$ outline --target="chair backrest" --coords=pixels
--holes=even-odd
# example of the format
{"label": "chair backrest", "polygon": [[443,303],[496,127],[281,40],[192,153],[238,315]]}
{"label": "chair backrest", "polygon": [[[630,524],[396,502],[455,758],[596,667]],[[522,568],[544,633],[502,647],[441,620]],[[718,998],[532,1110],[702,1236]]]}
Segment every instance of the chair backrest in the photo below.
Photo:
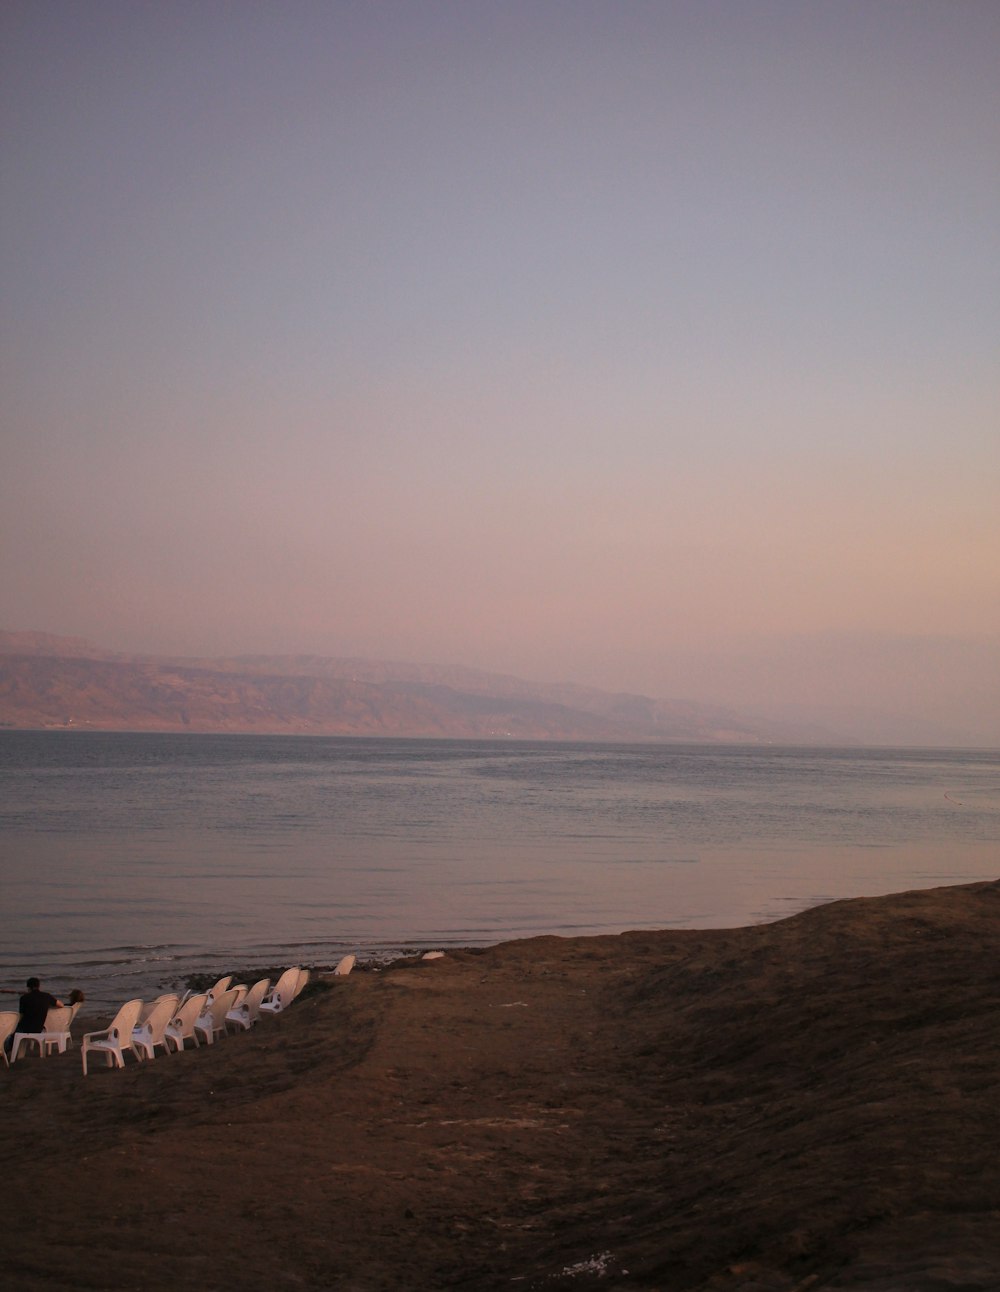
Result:
{"label": "chair backrest", "polygon": [[280,977],[272,993],[275,997],[279,997],[282,1007],[286,1007],[294,997],[298,983],[299,967],[296,966],[285,970]]}
{"label": "chair backrest", "polygon": [[210,1003],[209,1007],[211,1015],[213,1029],[217,1030],[224,1029],[226,1014],[234,1007],[239,994],[238,989],[230,989],[225,991],[216,999]]}
{"label": "chair backrest", "polygon": [[137,1024],[143,1003],[138,997],[123,1004],[107,1029],[108,1033],[117,1033],[119,1036],[130,1040],[132,1031]]}
{"label": "chair backrest", "polygon": [[271,981],[267,978],[263,978],[252,986],[241,1003],[246,1010],[251,1022],[255,1021],[259,1015],[261,1002],[267,994]]}
{"label": "chair backrest", "polygon": [[179,1008],[171,1021],[171,1025],[176,1028],[185,1037],[193,1035],[194,1023],[203,1011],[208,998],[206,992],[188,998]]}
{"label": "chair backrest", "polygon": [[176,1012],[177,996],[168,996],[153,1003],[150,1011],[140,1025],[145,1032],[152,1045],[164,1043],[164,1033],[166,1027]]}
{"label": "chair backrest", "polygon": [[356,957],[353,953],[343,957],[338,963],[334,970],[334,975],[339,976],[345,976],[349,974],[355,965]]}
{"label": "chair backrest", "polygon": [[142,1023],[146,1021],[156,1006],[156,1005],[165,1000],[171,1000],[175,1012],[178,1007],[180,998],[176,993],[163,993],[157,997],[152,1001],[144,1003],[140,1015],[139,1022]]}
{"label": "chair backrest", "polygon": [[308,983],[310,975],[310,970],[304,969],[299,969],[297,978],[293,993],[293,999],[297,997],[303,990]]}
{"label": "chair backrest", "polygon": [[47,1012],[43,1030],[47,1032],[64,1032],[68,1031],[73,1017],[76,1011],[74,1006],[51,1007]]}
{"label": "chair backrest", "polygon": [[229,986],[232,981],[232,975],[228,975],[219,979],[213,987],[209,990],[207,994],[210,1000],[214,1000],[224,992]]}
{"label": "chair backrest", "polygon": [[8,1037],[12,1036],[16,1031],[17,1025],[20,1015],[16,1012],[2,1012],[0,1015],[0,1048],[2,1048]]}

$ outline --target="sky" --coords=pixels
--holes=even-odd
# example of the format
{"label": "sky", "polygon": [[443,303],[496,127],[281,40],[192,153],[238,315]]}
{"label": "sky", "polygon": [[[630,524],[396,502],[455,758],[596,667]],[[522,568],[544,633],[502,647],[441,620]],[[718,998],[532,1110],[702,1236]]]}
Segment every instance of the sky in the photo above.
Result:
{"label": "sky", "polygon": [[7,0],[0,18],[1,627],[85,636],[110,649],[191,654],[306,653],[434,662],[822,719],[865,737],[1000,745],[1000,6],[992,0],[503,0],[311,3]]}

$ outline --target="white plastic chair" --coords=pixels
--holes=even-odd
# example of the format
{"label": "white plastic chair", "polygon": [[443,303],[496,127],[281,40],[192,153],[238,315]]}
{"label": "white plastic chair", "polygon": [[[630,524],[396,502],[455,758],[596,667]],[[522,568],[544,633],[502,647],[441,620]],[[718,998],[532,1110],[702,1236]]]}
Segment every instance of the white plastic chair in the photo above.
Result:
{"label": "white plastic chair", "polygon": [[226,1014],[226,1022],[234,1024],[245,1030],[249,1030],[258,1019],[261,1004],[268,991],[271,981],[267,978],[263,978],[253,985],[242,1000],[237,1000]]}
{"label": "white plastic chair", "polygon": [[[15,1032],[11,1049],[11,1062],[16,1062],[21,1055],[22,1047],[26,1056],[32,1047],[36,1045],[39,1057],[44,1057],[46,1052],[42,1042],[44,1028],[41,1032]],[[49,1010],[46,1014],[46,1025],[50,1015],[57,1011]]]}
{"label": "white plastic chair", "polygon": [[15,1033],[20,1016],[18,1012],[1,1012],[0,1017],[0,1056],[9,1068],[9,1061],[6,1051],[6,1040]]}
{"label": "white plastic chair", "polygon": [[45,1030],[42,1034],[42,1049],[44,1054],[51,1053],[53,1049],[62,1054],[73,1043],[70,1029],[82,1003],[78,1002],[71,1005],[47,1012]]}
{"label": "white plastic chair", "polygon": [[287,1008],[294,998],[298,987],[299,967],[295,966],[284,971],[269,995],[260,1005],[260,1014],[276,1014]]}
{"label": "white plastic chair", "polygon": [[195,1022],[203,1011],[207,1001],[207,994],[203,993],[188,998],[180,1006],[173,1018],[165,1027],[165,1038],[175,1046],[178,1051],[184,1050],[187,1038],[193,1039],[196,1048],[200,1044],[195,1029]]}
{"label": "white plastic chair", "polygon": [[235,989],[225,991],[216,999],[207,1003],[205,1009],[194,1023],[195,1032],[203,1037],[207,1044],[212,1044],[217,1035],[226,1036],[226,1017],[235,1002],[239,992]]}
{"label": "white plastic chair", "polygon": [[122,1005],[108,1029],[85,1034],[82,1039],[81,1050],[83,1074],[87,1076],[87,1055],[93,1049],[108,1055],[109,1066],[124,1068],[124,1048],[131,1049],[138,1059],[139,1056],[133,1045],[133,1030],[138,1020],[143,1003],[141,999],[133,999]]}
{"label": "white plastic chair", "polygon": [[333,972],[333,976],[347,976],[355,966],[356,958],[355,954],[350,954],[343,957],[338,963]]}
{"label": "white plastic chair", "polygon": [[154,1001],[144,1019],[140,1013],[140,1019],[132,1032],[132,1047],[140,1058],[145,1057],[151,1060],[155,1058],[156,1046],[162,1046],[165,1053],[169,1053],[169,1046],[164,1031],[177,1011],[177,995],[168,995]]}
{"label": "white plastic chair", "polygon": [[309,980],[311,972],[307,969],[299,968],[298,975],[292,998],[294,1000],[303,991]]}

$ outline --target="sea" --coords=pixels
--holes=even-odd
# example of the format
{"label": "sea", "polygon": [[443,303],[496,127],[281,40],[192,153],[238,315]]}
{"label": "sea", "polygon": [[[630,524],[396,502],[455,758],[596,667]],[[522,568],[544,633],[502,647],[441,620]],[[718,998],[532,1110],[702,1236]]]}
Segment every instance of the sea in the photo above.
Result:
{"label": "sea", "polygon": [[631,929],[732,927],[772,921],[832,900],[995,878],[1000,874],[1000,751],[976,750],[600,744],[7,730],[0,734],[0,1009],[11,1008],[29,973],[58,995],[79,986],[95,1010],[185,983],[192,973],[248,973],[293,964],[327,967],[350,951],[372,969],[399,955],[536,936],[608,934]]}

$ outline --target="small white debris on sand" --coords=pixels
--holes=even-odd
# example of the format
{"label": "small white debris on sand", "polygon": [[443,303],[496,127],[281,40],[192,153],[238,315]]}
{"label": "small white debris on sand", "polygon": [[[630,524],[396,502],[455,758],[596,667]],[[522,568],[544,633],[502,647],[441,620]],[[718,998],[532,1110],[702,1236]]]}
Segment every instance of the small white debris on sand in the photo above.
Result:
{"label": "small white debris on sand", "polygon": [[604,1252],[592,1256],[573,1265],[565,1267],[561,1272],[561,1276],[575,1276],[583,1274],[593,1274],[602,1276],[608,1273],[608,1266],[612,1259],[612,1252]]}

